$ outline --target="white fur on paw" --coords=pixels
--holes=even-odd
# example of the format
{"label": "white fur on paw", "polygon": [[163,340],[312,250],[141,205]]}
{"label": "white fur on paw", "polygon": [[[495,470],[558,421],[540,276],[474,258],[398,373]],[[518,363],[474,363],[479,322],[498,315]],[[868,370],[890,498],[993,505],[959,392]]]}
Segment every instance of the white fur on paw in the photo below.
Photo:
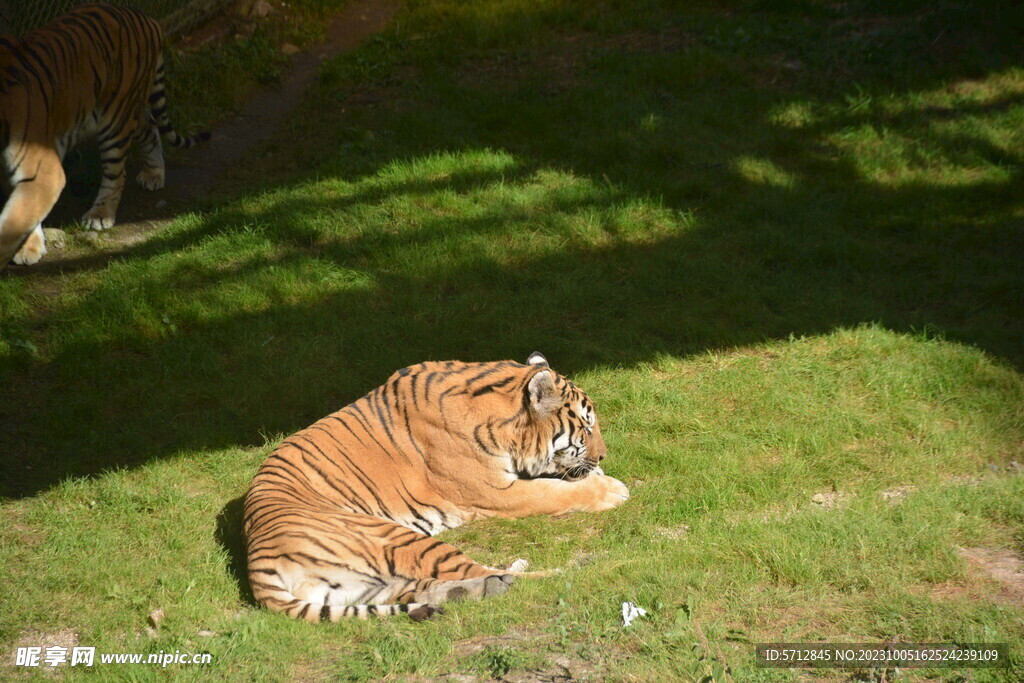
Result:
{"label": "white fur on paw", "polygon": [[521,558],[515,560],[508,566],[507,571],[514,572],[521,572],[527,570],[529,564],[528,560]]}
{"label": "white fur on paw", "polygon": [[40,223],[32,232],[12,259],[14,264],[21,265],[32,265],[39,261],[47,252],[44,234]]}
{"label": "white fur on paw", "polygon": [[141,170],[136,177],[137,184],[147,190],[152,191],[158,190],[164,187],[165,181],[164,170]]}
{"label": "white fur on paw", "polygon": [[592,470],[592,474],[603,475],[605,474],[603,470],[600,466],[597,466]]}
{"label": "white fur on paw", "polygon": [[88,229],[98,231],[108,229],[114,225],[114,217],[112,216],[108,217],[90,212],[84,215],[81,223]]}
{"label": "white fur on paw", "polygon": [[597,487],[598,496],[587,509],[594,511],[601,511],[611,509],[620,505],[629,498],[629,489],[620,481],[606,475],[596,475],[581,480],[585,485]]}

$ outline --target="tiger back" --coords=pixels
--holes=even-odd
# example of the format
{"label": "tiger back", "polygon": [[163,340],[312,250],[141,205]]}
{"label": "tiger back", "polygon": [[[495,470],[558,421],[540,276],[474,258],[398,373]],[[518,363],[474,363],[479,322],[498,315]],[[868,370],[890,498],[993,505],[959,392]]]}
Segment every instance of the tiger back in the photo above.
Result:
{"label": "tiger back", "polygon": [[477,598],[504,593],[521,572],[487,567],[431,536],[474,519],[495,516],[511,518],[611,509],[627,500],[628,489],[597,466],[606,453],[593,402],[569,380],[551,370],[543,356],[534,353],[526,365],[507,361],[487,363],[429,362],[397,371],[386,383],[355,402],[284,440],[268,457],[255,476],[245,500],[243,526],[247,549],[249,581],[255,598],[270,609],[313,622],[350,616],[387,615],[406,612],[419,621],[441,611],[439,604],[452,598]]}
{"label": "tiger back", "polygon": [[97,137],[104,172],[96,199],[81,221],[89,229],[99,230],[112,227],[125,183],[127,154],[133,142],[138,145],[141,167],[136,181],[149,191],[164,187],[164,165],[160,134],[173,146],[189,147],[210,137],[207,132],[194,137],[179,137],[168,120],[164,90],[164,66],[161,54],[162,34],[159,22],[135,10],[102,3],[79,6],[50,23],[19,38],[0,36],[0,149],[10,194],[0,216],[0,269],[13,259],[16,264],[33,264],[45,254],[45,243],[41,226],[66,185],[61,161],[66,153],[85,138]]}

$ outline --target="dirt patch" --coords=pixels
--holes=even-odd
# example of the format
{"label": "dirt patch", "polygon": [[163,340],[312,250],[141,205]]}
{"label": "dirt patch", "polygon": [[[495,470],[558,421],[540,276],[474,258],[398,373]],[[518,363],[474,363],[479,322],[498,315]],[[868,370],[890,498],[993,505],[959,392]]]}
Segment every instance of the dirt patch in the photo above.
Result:
{"label": "dirt patch", "polygon": [[203,155],[203,163],[186,169],[168,169],[168,186],[175,190],[162,198],[170,204],[178,200],[189,201],[206,191],[221,175],[272,135],[298,107],[305,91],[312,82],[322,62],[353,49],[388,24],[399,8],[398,0],[357,0],[346,7],[329,25],[326,39],[296,56],[289,71],[275,89],[258,93],[245,107],[241,114],[214,131],[214,135]]}
{"label": "dirt patch", "polygon": [[[593,662],[588,662],[569,653],[558,653],[548,659],[543,665],[529,668],[514,668],[496,677],[459,673],[452,673],[430,680],[443,681],[501,681],[505,683],[567,683],[571,681],[591,680],[595,678],[595,667]],[[462,662],[470,658],[477,657],[486,651],[527,649],[536,650],[539,642],[550,640],[552,636],[537,631],[526,629],[513,629],[505,634],[496,636],[479,636],[454,643],[452,655],[455,661]]]}
{"label": "dirt patch", "polygon": [[542,670],[515,672],[511,672],[507,675],[499,680],[509,683],[567,683],[571,681],[581,680],[585,680],[590,677],[585,676],[582,678],[578,677],[579,674],[574,674],[574,670],[568,666],[556,663],[554,668]]}
{"label": "dirt patch", "polygon": [[912,485],[902,485],[883,491],[880,494],[882,498],[892,504],[898,504],[911,493],[917,490],[917,487]]}
{"label": "dirt patch", "polygon": [[[70,629],[50,633],[27,628],[12,645],[10,651],[3,659],[0,668],[15,667],[23,671],[31,671],[37,674],[41,671],[45,674],[55,674],[57,669],[68,666],[71,660],[72,649],[79,644],[78,634]],[[37,648],[41,648],[38,654],[38,665],[30,669],[18,666],[17,655],[19,648]],[[67,660],[54,666],[50,666],[46,660],[48,654],[63,655]]]}
{"label": "dirt patch", "polygon": [[39,546],[46,540],[47,536],[46,532],[18,523],[13,523],[9,527],[17,542],[27,547],[31,548]]}
{"label": "dirt patch", "polygon": [[690,530],[690,526],[686,524],[678,524],[680,525],[665,527],[657,527],[654,531],[654,535],[673,540],[679,540],[686,536]]}
{"label": "dirt patch", "polygon": [[829,510],[838,508],[847,504],[851,498],[851,494],[835,491],[817,493],[812,496],[811,500],[814,505],[823,509]]}
{"label": "dirt patch", "polygon": [[976,548],[959,548],[958,552],[968,563],[974,571],[999,584],[1000,590],[996,597],[998,601],[1024,606],[1024,556],[1017,552],[1011,550]]}
{"label": "dirt patch", "polygon": [[526,641],[534,641],[545,636],[538,631],[514,629],[505,634],[496,636],[479,636],[455,642],[453,646],[453,654],[456,658],[461,659],[478,653],[489,647],[505,648],[519,645]]}

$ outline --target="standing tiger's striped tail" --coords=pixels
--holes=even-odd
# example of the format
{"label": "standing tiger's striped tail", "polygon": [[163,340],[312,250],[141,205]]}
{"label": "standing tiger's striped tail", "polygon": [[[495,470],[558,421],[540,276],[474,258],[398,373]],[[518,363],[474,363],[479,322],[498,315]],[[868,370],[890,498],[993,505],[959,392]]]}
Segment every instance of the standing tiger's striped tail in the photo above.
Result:
{"label": "standing tiger's striped tail", "polygon": [[181,136],[174,128],[167,113],[167,104],[165,90],[165,82],[164,61],[162,55],[158,59],[156,73],[148,101],[150,116],[162,136],[166,137],[169,144],[175,147],[184,148],[190,148],[209,140],[211,136],[210,132],[204,131],[192,136]]}

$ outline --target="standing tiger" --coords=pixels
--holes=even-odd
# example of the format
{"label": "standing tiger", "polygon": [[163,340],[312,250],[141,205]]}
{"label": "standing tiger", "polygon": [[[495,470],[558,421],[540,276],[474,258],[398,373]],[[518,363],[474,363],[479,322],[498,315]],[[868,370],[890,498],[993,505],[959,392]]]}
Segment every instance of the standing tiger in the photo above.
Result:
{"label": "standing tiger", "polygon": [[156,20],[131,9],[99,3],[78,7],[43,27],[18,38],[0,36],[0,147],[10,194],[0,216],[0,270],[13,258],[15,264],[35,264],[46,252],[41,224],[56,202],[66,182],[61,159],[78,141],[96,135],[104,171],[98,196],[81,221],[89,229],[100,230],[112,227],[125,183],[127,154],[133,141],[139,144],[142,168],[136,181],[147,190],[161,189],[164,183],[164,162],[159,135],[164,134],[172,146],[189,147],[210,137],[208,132],[194,137],[180,137],[173,129],[166,112],[161,28]]}
{"label": "standing tiger", "polygon": [[249,579],[255,598],[273,611],[312,622],[403,613],[419,621],[443,610],[437,604],[453,598],[477,598],[504,593],[520,572],[486,567],[431,536],[474,519],[495,516],[515,518],[613,509],[629,497],[625,484],[602,473],[597,463],[607,454],[591,400],[570,381],[554,372],[540,353],[532,353],[526,365],[508,361],[484,363],[429,362],[397,371],[383,386],[283,441],[257,471],[245,501],[243,531],[247,546]]}

